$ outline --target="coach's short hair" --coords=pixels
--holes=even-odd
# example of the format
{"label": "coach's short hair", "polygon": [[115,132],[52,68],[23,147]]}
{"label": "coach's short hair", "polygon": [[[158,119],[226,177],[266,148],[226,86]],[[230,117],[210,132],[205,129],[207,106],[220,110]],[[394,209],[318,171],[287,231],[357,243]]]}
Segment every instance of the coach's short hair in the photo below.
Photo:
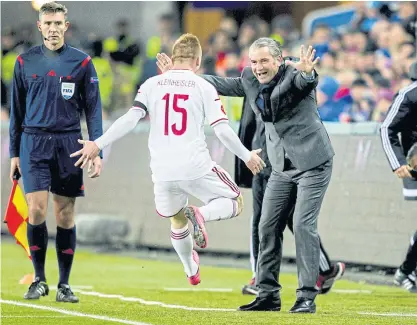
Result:
{"label": "coach's short hair", "polygon": [[260,48],[266,47],[268,48],[271,55],[273,57],[277,59],[282,57],[282,52],[280,47],[280,43],[271,38],[266,37],[262,37],[254,41],[251,45],[249,49],[249,51]]}
{"label": "coach's short hair", "polygon": [[202,55],[202,49],[198,38],[192,34],[188,33],[180,36],[175,42],[172,49],[172,60],[173,62],[177,61],[181,61],[195,59]]}
{"label": "coach's short hair", "polygon": [[40,20],[42,15],[47,14],[63,13],[65,17],[65,21],[67,18],[68,9],[63,5],[55,2],[49,2],[44,4],[43,4],[39,10],[39,20]]}

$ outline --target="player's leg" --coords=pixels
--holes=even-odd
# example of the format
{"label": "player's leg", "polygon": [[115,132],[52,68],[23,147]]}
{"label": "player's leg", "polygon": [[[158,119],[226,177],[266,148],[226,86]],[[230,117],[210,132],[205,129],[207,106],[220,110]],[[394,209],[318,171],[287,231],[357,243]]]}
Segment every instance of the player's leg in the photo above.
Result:
{"label": "player's leg", "polygon": [[319,294],[325,294],[329,292],[332,288],[335,282],[341,278],[344,274],[345,270],[345,264],[342,262],[338,262],[334,264],[330,261],[329,257],[324,247],[320,237],[319,236],[320,250],[319,277],[317,281],[316,286],[319,291]]}
{"label": "player's leg", "polygon": [[51,181],[51,177],[49,167],[49,162],[52,150],[48,137],[40,135],[23,133],[21,142],[20,161],[24,189],[28,206],[29,217],[27,229],[27,234],[29,247],[35,274],[35,280],[30,286],[24,297],[26,299],[38,299],[42,296],[48,295],[49,289],[46,283],[45,268],[45,262],[48,243],[48,233],[46,223],[46,217],[48,202],[48,193]]}
{"label": "player's leg", "polygon": [[191,285],[196,285],[200,283],[199,260],[198,254],[193,248],[193,240],[190,233],[188,224],[188,220],[185,216],[183,208],[181,211],[175,215],[170,219],[171,223],[171,242],[181,261],[184,267],[185,272]]}
{"label": "player's leg", "polygon": [[188,200],[187,195],[178,187],[176,182],[156,182],[154,185],[155,203],[157,212],[161,217],[169,218],[171,223],[171,242],[182,263],[189,282],[193,285],[200,283],[199,261],[197,252],[193,250],[193,243],[188,224],[188,220],[184,214],[184,208],[187,204]]}
{"label": "player's leg", "polygon": [[323,244],[319,236],[320,250],[320,258],[319,273],[319,277],[317,281],[316,286],[320,294],[325,294],[329,292],[332,288],[335,282],[341,278],[344,274],[345,270],[345,265],[343,262],[331,263],[327,253],[324,248]]}
{"label": "player's leg", "polygon": [[68,302],[75,303],[79,301],[72,291],[69,285],[69,280],[73,263],[76,246],[76,240],[75,211],[74,212],[76,197],[84,197],[83,173],[82,169],[74,166],[77,158],[69,158],[70,153],[80,149],[81,145],[77,141],[81,135],[77,134],[55,135],[55,147],[54,164],[52,164],[52,175],[51,192],[53,193],[54,209],[57,224],[56,235],[56,251],[59,269],[59,277],[56,301],[61,302]]}
{"label": "player's leg", "polygon": [[403,286],[407,290],[412,293],[417,293],[417,278],[416,274],[417,262],[417,230],[411,238],[409,247],[404,261],[400,267],[396,272],[394,278],[394,283]]}
{"label": "player's leg", "polygon": [[186,216],[191,222],[193,226],[193,236],[196,243],[200,248],[206,248],[208,240],[204,224],[206,222],[223,220],[232,218],[238,216],[241,212],[243,208],[243,198],[238,187],[227,172],[219,166],[215,166],[207,175],[198,179],[191,181],[186,181],[182,182],[184,191],[194,196],[206,204],[199,208],[193,206],[189,206],[185,208],[184,212]]}

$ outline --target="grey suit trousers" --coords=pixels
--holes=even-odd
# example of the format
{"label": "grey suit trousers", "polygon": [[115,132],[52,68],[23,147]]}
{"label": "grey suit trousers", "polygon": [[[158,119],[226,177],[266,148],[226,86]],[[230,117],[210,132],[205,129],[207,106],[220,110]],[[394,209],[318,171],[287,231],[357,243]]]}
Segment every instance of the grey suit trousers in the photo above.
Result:
{"label": "grey suit trousers", "polygon": [[301,297],[314,299],[318,292],[315,287],[319,275],[320,253],[319,239],[317,225],[318,217],[323,199],[330,181],[332,172],[332,159],[312,169],[302,172],[297,169],[287,160],[283,171],[273,171],[268,183],[263,200],[261,220],[259,225],[260,243],[260,250],[257,271],[256,284],[259,289],[258,297],[277,296],[281,288],[279,281],[280,268],[282,257],[283,235],[293,200],[293,195],[297,195],[296,205],[293,218],[293,226],[296,248],[296,260],[299,286],[297,290],[297,298]]}

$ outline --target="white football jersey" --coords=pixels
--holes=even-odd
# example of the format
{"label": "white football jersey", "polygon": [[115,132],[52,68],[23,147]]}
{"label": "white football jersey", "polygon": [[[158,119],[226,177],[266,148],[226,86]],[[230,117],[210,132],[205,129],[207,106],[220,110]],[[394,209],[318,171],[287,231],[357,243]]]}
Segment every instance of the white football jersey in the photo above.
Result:
{"label": "white football jersey", "polygon": [[205,139],[204,129],[205,119],[211,126],[228,121],[227,117],[218,94],[213,86],[190,70],[170,70],[165,73],[148,79],[140,88],[135,98],[134,108],[143,109],[148,112],[150,119],[150,131],[148,144],[150,152],[151,161],[150,165],[152,172],[153,181],[172,181],[197,179],[207,174],[215,165],[210,156]]}

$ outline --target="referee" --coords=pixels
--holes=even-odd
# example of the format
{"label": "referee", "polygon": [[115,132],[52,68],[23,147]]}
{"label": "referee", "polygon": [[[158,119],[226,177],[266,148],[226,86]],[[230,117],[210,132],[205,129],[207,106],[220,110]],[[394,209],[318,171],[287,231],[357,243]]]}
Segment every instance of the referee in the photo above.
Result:
{"label": "referee", "polygon": [[[410,78],[412,82],[407,86],[401,89],[395,97],[386,118],[381,127],[381,136],[383,148],[387,157],[392,170],[397,176],[403,180],[403,195],[406,200],[417,200],[417,179],[416,175],[417,163],[417,150],[416,146],[417,140],[417,61],[410,66]],[[417,231],[411,239],[411,244],[404,262],[396,272],[394,279],[394,283],[402,286],[410,292],[417,293],[416,277],[415,272],[417,264]]]}

